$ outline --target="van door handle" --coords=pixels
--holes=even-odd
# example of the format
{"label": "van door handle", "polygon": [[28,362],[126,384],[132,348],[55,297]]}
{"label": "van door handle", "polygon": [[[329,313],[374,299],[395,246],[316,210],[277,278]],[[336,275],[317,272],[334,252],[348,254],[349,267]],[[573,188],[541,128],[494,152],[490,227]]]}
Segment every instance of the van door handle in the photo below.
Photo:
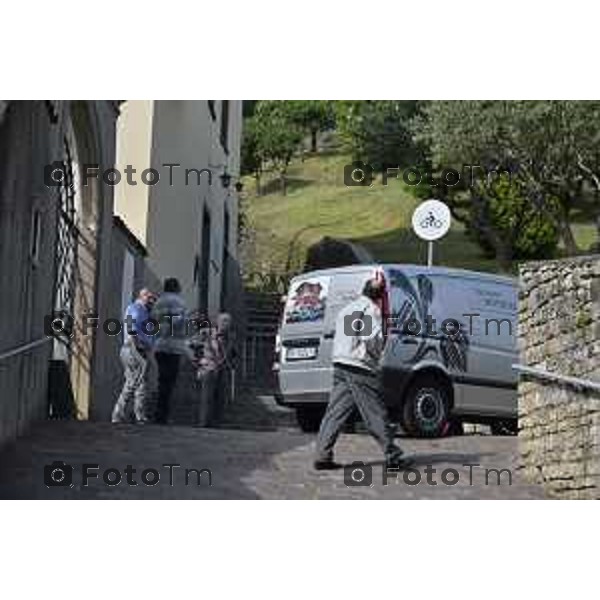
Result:
{"label": "van door handle", "polygon": [[331,330],[323,335],[324,339],[333,339],[335,334],[335,330]]}

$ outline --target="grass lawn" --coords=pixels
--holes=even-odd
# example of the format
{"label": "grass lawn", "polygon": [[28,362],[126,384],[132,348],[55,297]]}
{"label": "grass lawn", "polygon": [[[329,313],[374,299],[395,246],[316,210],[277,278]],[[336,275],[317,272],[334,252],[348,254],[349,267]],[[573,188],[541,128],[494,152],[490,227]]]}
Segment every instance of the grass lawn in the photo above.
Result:
{"label": "grass lawn", "polygon": [[[417,238],[410,227],[412,214],[419,201],[404,183],[390,178],[386,187],[377,179],[371,187],[346,187],[343,179],[344,167],[349,161],[348,156],[341,154],[322,154],[293,162],[289,170],[288,192],[283,196],[276,181],[267,182],[268,194],[261,196],[254,195],[254,181],[247,177],[244,182],[248,197],[243,201],[253,242],[242,251],[245,271],[284,273],[288,263],[294,272],[302,269],[307,247],[326,236],[348,239],[366,247],[378,262],[421,263],[426,261],[426,244]],[[449,233],[434,247],[434,264],[482,271],[500,271],[497,262],[483,256],[478,245],[468,239],[459,223],[454,223]],[[576,223],[573,228],[580,246],[586,249],[595,238],[595,227],[586,223]]]}

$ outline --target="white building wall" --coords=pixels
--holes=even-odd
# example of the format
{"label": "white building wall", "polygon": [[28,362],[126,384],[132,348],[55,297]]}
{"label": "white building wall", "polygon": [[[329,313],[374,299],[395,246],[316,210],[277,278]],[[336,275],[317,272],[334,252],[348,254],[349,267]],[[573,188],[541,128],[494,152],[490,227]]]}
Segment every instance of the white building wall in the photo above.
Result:
{"label": "white building wall", "polygon": [[[133,163],[139,180],[141,171],[150,166],[159,172],[160,178],[156,185],[118,186],[117,213],[147,247],[149,267],[158,278],[177,277],[181,282],[185,299],[191,308],[197,307],[199,300],[199,268],[202,263],[202,223],[204,207],[210,212],[211,227],[208,306],[210,316],[220,309],[225,206],[229,212],[229,254],[237,258],[237,238],[238,204],[235,185],[239,177],[239,158],[241,137],[242,101],[229,101],[228,154],[220,142],[222,101],[215,101],[215,119],[210,112],[208,101],[197,101],[156,101],[150,102],[128,101],[119,128],[118,156],[120,168]],[[195,174],[191,173],[186,186],[186,169],[211,169],[212,181],[207,173],[203,173],[198,186]],[[230,187],[224,188],[220,177],[226,170],[232,177]],[[168,164],[180,166],[169,169]]]}
{"label": "white building wall", "polygon": [[[146,245],[147,227],[147,216],[149,188],[141,182],[141,174],[143,170],[149,168],[151,162],[152,130],[154,101],[128,101],[121,104],[117,126],[116,151],[116,167],[122,175],[120,183],[114,186],[114,194],[115,200],[114,211],[142,243]],[[126,165],[132,165],[137,172],[132,176],[137,185],[128,185],[125,173]]]}

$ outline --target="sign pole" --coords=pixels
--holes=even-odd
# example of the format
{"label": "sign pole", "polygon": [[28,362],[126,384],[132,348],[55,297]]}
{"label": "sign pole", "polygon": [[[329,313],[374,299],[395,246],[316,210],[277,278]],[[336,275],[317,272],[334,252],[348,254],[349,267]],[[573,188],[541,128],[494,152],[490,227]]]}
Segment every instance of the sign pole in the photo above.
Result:
{"label": "sign pole", "polygon": [[451,215],[448,207],[444,203],[434,199],[430,199],[420,204],[414,211],[412,217],[412,226],[413,230],[419,238],[427,242],[427,267],[433,267],[433,241],[440,239],[449,231],[451,224]]}

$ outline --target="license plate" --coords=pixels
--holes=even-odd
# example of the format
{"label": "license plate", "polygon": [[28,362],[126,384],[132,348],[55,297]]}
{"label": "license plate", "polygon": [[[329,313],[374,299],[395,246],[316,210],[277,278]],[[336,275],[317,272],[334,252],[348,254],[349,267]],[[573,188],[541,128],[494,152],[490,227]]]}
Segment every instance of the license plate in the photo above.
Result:
{"label": "license plate", "polygon": [[286,360],[299,360],[312,359],[317,356],[317,347],[295,347],[293,348],[288,348],[286,354]]}

